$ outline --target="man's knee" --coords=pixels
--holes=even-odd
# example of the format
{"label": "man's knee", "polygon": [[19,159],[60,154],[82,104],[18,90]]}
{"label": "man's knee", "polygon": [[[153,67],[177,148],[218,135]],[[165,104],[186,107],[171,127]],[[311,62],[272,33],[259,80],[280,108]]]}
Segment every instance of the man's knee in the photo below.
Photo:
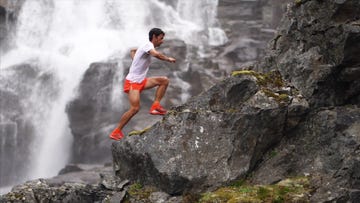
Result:
{"label": "man's knee", "polygon": [[168,77],[165,76],[161,78],[162,82],[161,81],[162,85],[166,85],[166,87],[169,83],[169,81]]}
{"label": "man's knee", "polygon": [[133,106],[128,110],[133,114],[135,114],[139,112],[140,108],[139,106]]}

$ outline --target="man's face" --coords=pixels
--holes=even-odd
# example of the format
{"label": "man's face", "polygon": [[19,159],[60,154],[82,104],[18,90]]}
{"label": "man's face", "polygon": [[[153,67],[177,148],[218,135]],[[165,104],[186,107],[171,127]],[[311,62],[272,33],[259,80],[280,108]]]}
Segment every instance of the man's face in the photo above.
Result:
{"label": "man's face", "polygon": [[164,36],[164,34],[161,34],[158,36],[153,35],[153,43],[155,47],[159,47],[163,42]]}

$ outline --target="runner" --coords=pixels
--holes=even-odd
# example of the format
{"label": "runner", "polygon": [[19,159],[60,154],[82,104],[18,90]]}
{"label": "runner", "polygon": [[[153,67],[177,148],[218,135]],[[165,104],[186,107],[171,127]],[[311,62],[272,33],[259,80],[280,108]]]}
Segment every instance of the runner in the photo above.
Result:
{"label": "runner", "polygon": [[128,95],[130,105],[130,109],[123,114],[117,127],[113,131],[110,135],[110,139],[119,140],[125,136],[122,132],[122,129],[139,110],[140,108],[140,94],[142,90],[157,87],[154,102],[151,107],[149,113],[153,115],[164,115],[168,111],[159,104],[164,95],[166,91],[167,87],[169,83],[169,79],[165,76],[153,77],[146,77],[151,61],[151,57],[155,57],[161,60],[166,61],[171,63],[175,63],[177,59],[170,57],[166,56],[155,49],[155,48],[160,46],[163,42],[165,34],[161,29],[157,28],[152,28],[149,33],[149,41],[141,46],[137,49],[132,49],[130,53],[133,60],[128,74],[125,79],[124,86],[124,90]]}

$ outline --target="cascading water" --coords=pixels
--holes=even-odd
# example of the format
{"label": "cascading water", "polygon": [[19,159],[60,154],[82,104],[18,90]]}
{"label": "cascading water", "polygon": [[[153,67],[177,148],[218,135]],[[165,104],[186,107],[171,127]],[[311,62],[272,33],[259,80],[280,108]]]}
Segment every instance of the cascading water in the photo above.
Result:
{"label": "cascading water", "polygon": [[[23,96],[21,103],[24,113],[22,118],[33,125],[34,137],[28,145],[30,149],[25,170],[27,174],[24,178],[29,179],[42,177],[43,178],[56,175],[60,169],[66,165],[70,157],[72,138],[65,110],[67,103],[74,97],[76,88],[83,74],[92,62],[122,59],[131,47],[135,47],[147,40],[147,31],[153,27],[160,27],[167,32],[166,38],[177,38],[195,46],[220,45],[226,42],[226,37],[223,31],[217,26],[216,19],[217,0],[202,0],[198,1],[186,0],[178,0],[177,5],[173,7],[158,0],[35,0],[25,0],[19,15],[15,38],[13,40],[13,49],[3,54],[0,63],[0,77],[7,78],[6,74],[21,64],[28,64],[21,68],[33,67],[36,74],[31,90],[25,91],[28,96]],[[114,100],[119,107],[120,96],[114,92]],[[15,92],[17,87],[10,87],[8,92]],[[1,151],[2,157],[6,152]],[[7,85],[1,85],[4,89]],[[23,135],[13,135],[18,137]]]}

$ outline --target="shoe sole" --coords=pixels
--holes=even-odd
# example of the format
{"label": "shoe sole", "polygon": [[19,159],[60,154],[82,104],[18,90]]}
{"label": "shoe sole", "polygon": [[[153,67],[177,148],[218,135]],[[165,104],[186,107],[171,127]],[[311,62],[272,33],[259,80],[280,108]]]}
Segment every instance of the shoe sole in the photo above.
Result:
{"label": "shoe sole", "polygon": [[152,115],[164,115],[167,113],[165,112],[148,112]]}
{"label": "shoe sole", "polygon": [[116,141],[121,140],[123,137],[120,138],[109,136],[111,140],[112,139]]}
{"label": "shoe sole", "polygon": [[125,136],[122,134],[121,133],[119,137],[117,136],[112,135],[114,134],[110,134],[109,138],[117,141],[123,138]]}

